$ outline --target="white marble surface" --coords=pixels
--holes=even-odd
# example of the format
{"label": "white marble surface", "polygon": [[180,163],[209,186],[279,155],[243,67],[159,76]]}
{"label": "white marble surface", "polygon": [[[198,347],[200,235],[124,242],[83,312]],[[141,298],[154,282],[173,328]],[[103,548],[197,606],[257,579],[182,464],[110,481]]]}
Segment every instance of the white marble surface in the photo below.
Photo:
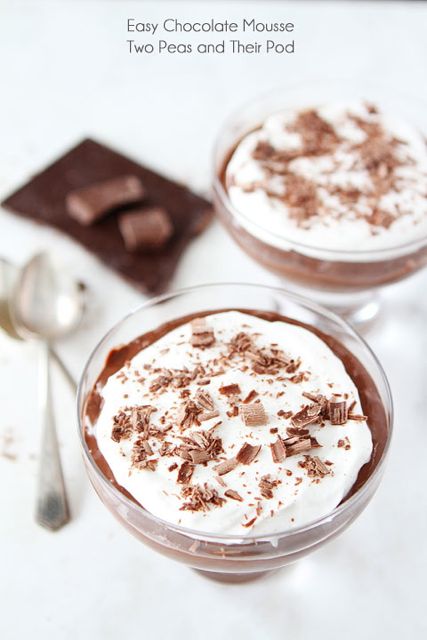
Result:
{"label": "white marble surface", "polygon": [[[148,550],[122,530],[97,499],[84,474],[77,443],[73,400],[64,384],[56,378],[58,423],[73,516],[71,524],[55,535],[40,529],[32,521],[38,442],[35,347],[0,339],[0,485],[0,637],[9,640],[27,637],[46,639],[187,638],[304,639],[312,638],[425,638],[427,515],[425,481],[426,421],[422,414],[427,378],[427,271],[387,291],[387,322],[368,337],[389,375],[396,406],[396,433],[384,482],[368,509],[345,534],[288,572],[276,574],[261,582],[239,587],[214,584]],[[0,2],[0,58],[2,66],[0,108],[0,191],[4,194],[81,135],[92,134],[203,190],[208,188],[209,155],[217,127],[230,110],[257,92],[302,80],[342,76],[377,78],[427,100],[425,77],[427,5],[408,2],[226,2],[28,2]],[[131,58],[123,51],[124,21],[130,13],[151,17],[178,16],[232,17],[247,14],[296,20],[297,54],[282,60],[278,58]],[[73,273],[87,281],[93,294],[90,312],[81,331],[59,345],[59,350],[77,377],[91,347],[110,325],[143,298],[67,239],[0,211],[0,254],[19,263],[42,247],[54,249]],[[243,256],[216,224],[185,253],[173,286],[220,280],[239,280],[271,283],[276,281]]]}

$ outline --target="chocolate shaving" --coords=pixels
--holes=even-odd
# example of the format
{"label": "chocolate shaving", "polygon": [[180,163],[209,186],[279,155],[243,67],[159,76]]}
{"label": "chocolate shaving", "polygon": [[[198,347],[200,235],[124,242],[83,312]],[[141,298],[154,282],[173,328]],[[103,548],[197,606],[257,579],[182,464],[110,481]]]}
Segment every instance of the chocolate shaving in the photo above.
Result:
{"label": "chocolate shaving", "polygon": [[307,392],[303,391],[302,394],[305,397],[315,403],[319,403],[322,402],[323,396],[314,394]]}
{"label": "chocolate shaving", "polygon": [[111,436],[115,442],[119,442],[124,439],[128,439],[133,432],[143,433],[145,438],[147,438],[149,433],[149,424],[151,415],[156,409],[149,405],[144,405],[142,406],[126,408],[118,412],[113,418],[113,426]]}
{"label": "chocolate shaving", "polygon": [[240,449],[236,456],[237,461],[242,464],[247,465],[253,462],[259,453],[261,449],[261,445],[252,445],[248,443],[244,443]]}
{"label": "chocolate shaving", "polygon": [[209,385],[211,381],[211,379],[209,378],[201,378],[196,381],[198,385],[202,386]]}
{"label": "chocolate shaving", "polygon": [[274,147],[269,143],[265,141],[258,141],[256,146],[252,153],[252,157],[257,160],[263,161],[273,158],[276,151]]}
{"label": "chocolate shaving", "polygon": [[238,384],[228,384],[230,385],[226,385],[219,388],[219,393],[223,395],[230,396],[234,396],[239,395],[241,394],[241,390]]}
{"label": "chocolate shaving", "polygon": [[180,484],[188,484],[190,481],[194,471],[194,466],[188,462],[183,462],[179,469],[178,474],[176,481]]}
{"label": "chocolate shaving", "polygon": [[243,332],[239,332],[235,337],[233,337],[229,344],[229,352],[230,358],[236,354],[243,354],[250,349],[253,348],[253,342],[251,337],[247,334]]}
{"label": "chocolate shaving", "polygon": [[375,207],[370,215],[366,216],[366,220],[368,221],[370,225],[383,227],[387,229],[391,226],[396,219],[396,216],[377,207]]}
{"label": "chocolate shaving", "polygon": [[150,405],[145,405],[138,407],[133,407],[131,410],[131,422],[133,429],[139,433],[144,433],[145,437],[148,437],[150,420],[153,412],[157,411],[157,409]]}
{"label": "chocolate shaving", "polygon": [[129,427],[125,427],[117,425],[115,426],[114,426],[112,430],[111,437],[115,442],[119,443],[122,439],[126,439],[130,437],[132,431]]}
{"label": "chocolate shaving", "polygon": [[288,419],[293,415],[292,411],[289,411],[279,410],[277,413],[278,416],[284,418],[284,419]]}
{"label": "chocolate shaving", "polygon": [[311,444],[311,448],[320,448],[322,447],[315,437],[311,436],[310,438]]}
{"label": "chocolate shaving", "polygon": [[138,438],[134,443],[132,449],[132,456],[131,454],[132,466],[139,468],[141,468],[141,463],[145,462],[147,458],[148,454],[146,447],[144,446],[146,441],[142,438]]}
{"label": "chocolate shaving", "polygon": [[147,439],[142,441],[142,446],[147,454],[148,456],[153,455],[153,451]]}
{"label": "chocolate shaving", "polygon": [[308,455],[304,455],[304,461],[300,461],[298,464],[307,471],[307,475],[310,477],[321,478],[331,473],[330,469],[322,462],[318,456],[313,457]]}
{"label": "chocolate shaving", "polygon": [[148,390],[153,393],[161,389],[165,389],[171,384],[173,376],[170,371],[166,371],[155,378],[152,382]]}
{"label": "chocolate shaving", "polygon": [[289,216],[300,223],[319,214],[321,204],[318,197],[316,185],[310,180],[300,175],[289,173],[286,178],[286,194],[281,198],[288,206]]}
{"label": "chocolate shaving", "polygon": [[181,493],[183,497],[188,500],[180,507],[180,510],[199,511],[207,512],[212,507],[221,507],[225,502],[224,498],[221,498],[216,490],[212,488],[205,482],[203,486],[199,485],[184,487]]}
{"label": "chocolate shaving", "polygon": [[165,456],[172,455],[172,444],[169,442],[165,442],[167,441],[163,442],[159,450],[159,455],[161,456]]}
{"label": "chocolate shaving", "polygon": [[322,411],[322,404],[316,403],[317,404],[308,405],[292,416],[291,421],[294,427],[300,428],[318,421]]}
{"label": "chocolate shaving", "polygon": [[213,411],[215,407],[214,402],[210,394],[206,391],[198,390],[195,396],[194,400],[197,405],[201,408],[208,412]]}
{"label": "chocolate shaving", "polygon": [[289,438],[284,440],[283,442],[286,448],[286,452],[287,456],[291,456],[299,454],[303,452],[311,450],[311,439],[306,437],[307,438],[292,437],[294,438]]}
{"label": "chocolate shaving", "polygon": [[241,525],[244,526],[242,527],[248,528],[252,526],[256,522],[257,518],[257,516],[247,522]]}
{"label": "chocolate shaving", "polygon": [[261,477],[259,484],[260,491],[262,496],[267,499],[273,498],[273,489],[280,484],[280,480],[273,480],[270,474]]}
{"label": "chocolate shaving", "polygon": [[231,499],[242,502],[244,500],[243,499],[238,492],[231,489],[227,489],[224,493],[225,496]]}
{"label": "chocolate shaving", "polygon": [[199,414],[198,418],[200,422],[203,422],[214,418],[219,416],[220,415],[218,410],[214,410],[212,411],[207,411],[200,414]]}
{"label": "chocolate shaving", "polygon": [[176,454],[183,458],[196,464],[204,463],[210,460],[216,459],[223,451],[222,442],[221,438],[215,437],[213,434],[214,428],[219,425],[215,425],[208,431],[200,431],[192,432],[189,437],[181,437],[183,444],[175,449]]}
{"label": "chocolate shaving", "polygon": [[225,475],[235,469],[238,465],[238,461],[236,458],[232,458],[222,462],[214,467],[215,470],[219,476]]}
{"label": "chocolate shaving", "polygon": [[191,456],[190,449],[187,447],[182,446],[180,447],[176,447],[174,453],[185,460],[192,462],[192,458]]}
{"label": "chocolate shaving", "polygon": [[300,437],[309,435],[309,429],[303,428],[304,427],[299,428],[295,427],[288,427],[286,430],[288,436],[291,437],[297,436]]}
{"label": "chocolate shaving", "polygon": [[240,412],[244,421],[245,425],[249,427],[262,426],[267,424],[267,418],[264,407],[261,402],[257,402],[249,404],[242,404],[240,407]]}
{"label": "chocolate shaving", "polygon": [[368,419],[368,416],[364,415],[350,414],[348,416],[348,420],[357,421],[364,421]]}
{"label": "chocolate shaving", "polygon": [[208,432],[200,431],[191,432],[190,437],[183,439],[186,443],[192,446],[196,446],[204,449],[209,446],[210,438]]}
{"label": "chocolate shaving", "polygon": [[194,449],[188,452],[191,459],[194,464],[201,464],[206,462],[210,460],[212,458],[207,450],[198,449]]}
{"label": "chocolate shaving", "polygon": [[328,412],[330,421],[332,425],[341,425],[347,423],[347,417],[348,413],[347,408],[347,402],[344,400],[340,400],[332,399],[328,401]]}
{"label": "chocolate shaving", "polygon": [[251,390],[247,396],[243,401],[243,404],[247,404],[250,403],[259,395],[257,391],[253,390]]}
{"label": "chocolate shaving", "polygon": [[343,448],[346,450],[350,450],[351,448],[351,446],[349,438],[346,435],[345,439],[339,439],[337,443],[337,447],[339,448]]}
{"label": "chocolate shaving", "polygon": [[273,462],[277,463],[281,463],[285,459],[287,454],[285,445],[280,437],[273,443],[270,446]]}
{"label": "chocolate shaving", "polygon": [[179,421],[180,426],[184,429],[194,426],[199,426],[200,424],[199,416],[202,411],[200,407],[196,403],[192,401],[188,401],[182,408],[181,415]]}
{"label": "chocolate shaving", "polygon": [[151,471],[155,471],[157,467],[158,461],[157,459],[150,459],[152,460],[147,460],[142,463],[142,468],[145,468]]}
{"label": "chocolate shaving", "polygon": [[284,355],[282,351],[272,347],[270,350],[264,349],[259,349],[257,350],[253,348],[247,351],[246,354],[253,362],[253,371],[258,374],[265,374],[274,375],[278,374],[280,370],[284,368],[286,371],[289,366],[295,366]]}

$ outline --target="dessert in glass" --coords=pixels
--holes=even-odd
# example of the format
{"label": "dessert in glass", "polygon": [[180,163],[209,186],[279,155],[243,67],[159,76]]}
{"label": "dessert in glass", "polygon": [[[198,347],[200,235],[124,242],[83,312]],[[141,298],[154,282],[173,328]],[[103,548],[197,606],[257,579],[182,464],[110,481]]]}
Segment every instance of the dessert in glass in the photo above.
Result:
{"label": "dessert in glass", "polygon": [[344,530],[362,512],[380,483],[392,429],[392,405],[388,384],[381,366],[365,342],[338,316],[296,295],[277,288],[240,284],[220,284],[196,287],[154,299],[127,316],[110,331],[92,353],[83,374],[78,393],[79,430],[85,464],[92,483],[103,503],[130,532],[155,550],[213,578],[231,582],[248,580],[296,561]]}
{"label": "dessert in glass", "polygon": [[213,192],[216,211],[235,240],[248,254],[262,265],[286,280],[287,286],[328,306],[355,324],[370,322],[379,310],[378,289],[407,277],[427,264],[427,112],[415,102],[374,87],[358,90],[343,83],[332,86],[328,83],[277,93],[249,105],[228,121],[220,133],[215,150]]}

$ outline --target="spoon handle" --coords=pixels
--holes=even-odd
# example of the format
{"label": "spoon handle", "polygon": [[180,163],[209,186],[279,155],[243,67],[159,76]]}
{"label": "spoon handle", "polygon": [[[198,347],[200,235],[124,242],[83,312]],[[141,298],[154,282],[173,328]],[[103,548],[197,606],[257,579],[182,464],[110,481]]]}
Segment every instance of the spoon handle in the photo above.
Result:
{"label": "spoon handle", "polygon": [[65,379],[69,385],[73,393],[75,394],[77,390],[77,384],[69,370],[62,359],[52,347],[50,347],[50,355],[57,364],[63,375]]}
{"label": "spoon handle", "polygon": [[50,350],[48,342],[42,342],[41,347],[41,387],[40,392],[42,415],[42,440],[40,456],[39,478],[36,511],[36,521],[41,525],[51,530],[57,530],[69,521],[69,512],[61,463],[52,405],[50,374]]}

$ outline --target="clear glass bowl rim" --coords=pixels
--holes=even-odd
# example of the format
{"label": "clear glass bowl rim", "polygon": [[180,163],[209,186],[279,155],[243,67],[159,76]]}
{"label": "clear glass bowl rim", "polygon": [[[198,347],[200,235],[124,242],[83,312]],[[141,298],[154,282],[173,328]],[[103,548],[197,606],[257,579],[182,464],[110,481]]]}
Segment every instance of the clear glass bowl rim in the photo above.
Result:
{"label": "clear glass bowl rim", "polygon": [[[343,84],[343,80],[328,80],[324,82],[317,80],[310,83],[304,82],[296,83],[288,87],[281,87],[260,94],[250,101],[246,100],[240,107],[234,109],[231,113],[222,123],[217,134],[212,155],[213,176],[212,183],[213,190],[217,193],[222,203],[236,220],[243,219],[249,226],[257,229],[267,237],[287,243],[290,249],[294,249],[298,253],[306,254],[308,252],[320,254],[326,258],[330,256],[333,261],[339,261],[340,255],[345,262],[357,262],[359,259],[369,257],[376,262],[393,259],[395,253],[406,255],[413,253],[422,248],[427,242],[427,234],[417,239],[387,248],[362,250],[355,249],[351,250],[329,249],[288,239],[284,235],[273,232],[267,228],[250,220],[243,212],[235,208],[231,202],[219,176],[218,167],[223,168],[223,164],[227,157],[219,149],[222,136],[236,124],[238,124],[242,114],[250,108],[274,98],[296,90],[309,84],[316,85],[332,85]],[[375,83],[375,87],[385,91],[389,94],[408,100],[408,96],[379,82]],[[423,101],[419,99],[420,107],[427,108]],[[347,78],[344,84],[352,84],[352,81]],[[365,86],[374,85],[373,81],[369,82]],[[355,257],[353,261],[348,260],[349,256]],[[278,109],[272,109],[270,113],[274,113]],[[228,147],[227,152],[231,151],[233,147]],[[275,246],[273,240],[271,245]]]}
{"label": "clear glass bowl rim", "polygon": [[[182,288],[151,298],[134,308],[114,324],[108,332],[103,336],[92,350],[85,365],[79,381],[76,400],[77,410],[77,422],[80,442],[84,456],[108,492],[112,492],[129,507],[142,512],[143,516],[148,519],[180,534],[206,542],[215,543],[227,542],[225,543],[247,544],[259,542],[273,542],[305,533],[322,525],[347,510],[362,498],[383,468],[392,438],[394,418],[394,410],[391,392],[387,377],[378,359],[366,341],[344,320],[334,313],[304,297],[282,288],[268,285],[239,282],[217,282]],[[385,407],[389,420],[387,441],[379,461],[373,472],[355,494],[326,515],[316,519],[302,526],[272,534],[264,534],[243,536],[238,534],[213,534],[173,524],[156,516],[129,498],[115,487],[103,474],[91,455],[84,437],[84,427],[81,420],[80,409],[83,405],[84,381],[88,370],[94,357],[108,340],[129,318],[143,310],[171,299],[201,290],[215,287],[247,287],[272,291],[285,296],[298,305],[308,308],[313,312],[326,317],[338,324],[359,341],[373,359],[384,384],[387,404]]]}

